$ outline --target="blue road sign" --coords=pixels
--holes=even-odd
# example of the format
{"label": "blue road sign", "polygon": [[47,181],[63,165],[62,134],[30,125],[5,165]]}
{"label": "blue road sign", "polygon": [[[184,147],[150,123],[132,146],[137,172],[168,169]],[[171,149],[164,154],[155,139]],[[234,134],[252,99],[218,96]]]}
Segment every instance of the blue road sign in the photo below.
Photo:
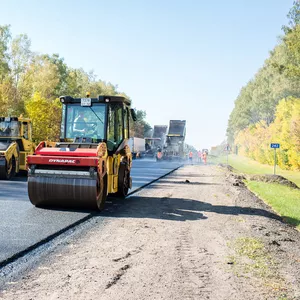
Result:
{"label": "blue road sign", "polygon": [[278,143],[271,143],[270,146],[272,148],[276,148],[274,149],[279,148],[280,148],[280,144]]}

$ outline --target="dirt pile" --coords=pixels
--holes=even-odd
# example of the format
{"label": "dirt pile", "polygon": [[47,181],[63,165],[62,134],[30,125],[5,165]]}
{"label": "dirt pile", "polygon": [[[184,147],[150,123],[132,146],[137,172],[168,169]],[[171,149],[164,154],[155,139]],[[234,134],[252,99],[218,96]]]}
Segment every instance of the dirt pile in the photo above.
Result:
{"label": "dirt pile", "polygon": [[219,164],[218,166],[219,166],[226,169],[229,173],[227,177],[228,178],[232,178],[231,183],[235,186],[243,185],[245,183],[242,181],[247,180],[256,181],[270,183],[275,183],[287,186],[292,188],[299,189],[299,188],[295,183],[280,175],[266,174],[253,175],[240,173],[230,165]]}
{"label": "dirt pile", "polygon": [[247,178],[248,180],[265,182],[270,183],[276,183],[287,186],[292,188],[299,189],[299,188],[296,184],[284,177],[280,175],[277,175],[266,174],[262,175],[251,175],[247,176]]}

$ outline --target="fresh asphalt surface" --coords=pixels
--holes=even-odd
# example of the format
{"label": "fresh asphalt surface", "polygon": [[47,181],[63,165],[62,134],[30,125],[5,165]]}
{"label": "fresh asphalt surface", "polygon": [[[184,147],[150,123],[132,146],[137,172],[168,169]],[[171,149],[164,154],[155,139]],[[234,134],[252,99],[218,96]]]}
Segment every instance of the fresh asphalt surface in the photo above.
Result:
{"label": "fresh asphalt surface", "polygon": [[[88,216],[92,212],[88,211],[55,210],[36,208],[30,203],[27,192],[27,178],[23,174],[23,177],[17,177],[10,181],[0,181],[0,263],[7,260],[17,254],[21,252],[63,229]],[[131,173],[133,186],[130,192],[134,191],[143,186],[179,167],[180,163],[157,162],[153,160],[134,160]]]}

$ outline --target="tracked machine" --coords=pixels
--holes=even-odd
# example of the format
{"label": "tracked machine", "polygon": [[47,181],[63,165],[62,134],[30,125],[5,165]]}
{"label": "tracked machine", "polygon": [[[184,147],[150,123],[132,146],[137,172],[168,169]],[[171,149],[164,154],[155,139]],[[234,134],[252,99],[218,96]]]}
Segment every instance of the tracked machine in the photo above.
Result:
{"label": "tracked machine", "polygon": [[49,206],[54,207],[103,209],[108,193],[120,197],[125,197],[131,187],[131,180],[130,173],[132,161],[131,151],[127,144],[129,137],[129,128],[131,120],[135,120],[136,116],[134,111],[131,107],[131,101],[123,97],[117,96],[100,96],[96,98],[73,98],[69,96],[61,96],[60,100],[62,104],[61,138],[59,142],[51,142],[43,141],[37,147],[33,155],[28,156],[28,192],[30,200],[35,206],[44,207]]}
{"label": "tracked machine", "polygon": [[35,147],[34,143],[32,141],[32,137],[31,120],[26,118],[20,117],[0,117],[0,179],[4,180],[8,180],[21,171],[26,171],[26,159],[28,155],[33,154]]}

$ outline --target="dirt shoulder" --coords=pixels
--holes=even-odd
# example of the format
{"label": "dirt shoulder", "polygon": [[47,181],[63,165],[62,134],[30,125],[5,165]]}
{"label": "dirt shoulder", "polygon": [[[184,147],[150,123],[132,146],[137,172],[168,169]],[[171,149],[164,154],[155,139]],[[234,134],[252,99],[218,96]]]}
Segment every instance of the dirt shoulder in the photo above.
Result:
{"label": "dirt shoulder", "polygon": [[101,215],[107,218],[104,223],[95,223],[93,229],[75,239],[70,239],[63,249],[55,251],[37,267],[15,282],[8,282],[5,289],[0,294],[0,299],[167,299],[300,299],[300,235],[295,229],[286,224],[263,203],[242,186],[235,186],[231,176],[220,168],[209,166],[186,166],[131,197],[122,203],[118,202],[111,206]]}

